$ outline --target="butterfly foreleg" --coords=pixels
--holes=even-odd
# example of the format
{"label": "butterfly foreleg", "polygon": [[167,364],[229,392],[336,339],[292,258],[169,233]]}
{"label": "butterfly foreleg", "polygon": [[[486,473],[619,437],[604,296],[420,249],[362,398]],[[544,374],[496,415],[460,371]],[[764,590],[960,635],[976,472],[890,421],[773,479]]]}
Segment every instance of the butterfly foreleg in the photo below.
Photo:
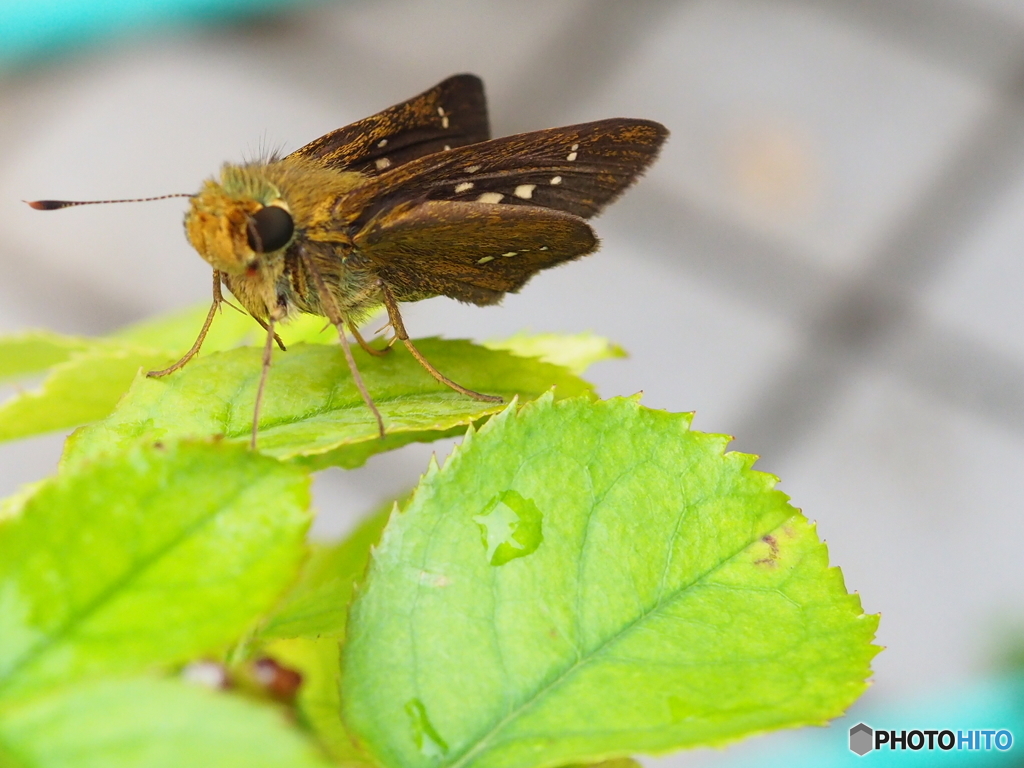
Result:
{"label": "butterfly foreleg", "polygon": [[214,269],[213,276],[213,300],[209,311],[197,338],[190,350],[180,359],[169,367],[161,370],[148,372],[146,376],[156,378],[166,376],[180,369],[198,354],[221,304],[225,302],[221,290],[221,273]]}

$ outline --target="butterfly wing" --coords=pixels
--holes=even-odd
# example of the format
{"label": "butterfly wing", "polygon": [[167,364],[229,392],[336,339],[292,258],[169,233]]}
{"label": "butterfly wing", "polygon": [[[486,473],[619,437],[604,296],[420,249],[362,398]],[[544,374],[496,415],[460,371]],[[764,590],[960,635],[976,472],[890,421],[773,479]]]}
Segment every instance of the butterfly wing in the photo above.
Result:
{"label": "butterfly wing", "polygon": [[479,304],[495,303],[506,292],[519,290],[535,272],[595,251],[598,242],[584,219],[594,215],[631,185],[655,158],[668,132],[656,122],[618,118],[500,138],[420,158],[382,174],[353,192],[347,203],[360,213],[354,224],[354,247],[373,262],[376,273],[393,289],[400,300],[414,300],[435,294]]}
{"label": "butterfly wing", "polygon": [[463,74],[450,77],[424,93],[372,116],[332,132],[295,151],[291,156],[313,160],[327,167],[338,170],[358,171],[373,176],[419,158],[452,148],[488,140],[490,136],[486,103],[482,81],[474,75]]}
{"label": "butterfly wing", "polygon": [[593,216],[630,186],[655,158],[668,133],[661,124],[651,121],[617,118],[545,130],[495,139],[414,160],[381,175],[358,193],[366,198],[358,205],[363,223],[370,220],[379,212],[411,200],[444,200],[498,204],[502,207],[523,206],[551,208],[585,218]]}
{"label": "butterfly wing", "polygon": [[435,295],[443,295],[475,304],[494,304],[504,293],[518,291],[537,271],[588,254],[597,248],[597,240],[590,226],[579,217],[558,211],[531,206],[504,207],[477,202],[431,200],[416,204],[406,204],[383,212],[361,230],[354,239],[357,250],[374,263],[375,270],[401,301],[411,301]]}

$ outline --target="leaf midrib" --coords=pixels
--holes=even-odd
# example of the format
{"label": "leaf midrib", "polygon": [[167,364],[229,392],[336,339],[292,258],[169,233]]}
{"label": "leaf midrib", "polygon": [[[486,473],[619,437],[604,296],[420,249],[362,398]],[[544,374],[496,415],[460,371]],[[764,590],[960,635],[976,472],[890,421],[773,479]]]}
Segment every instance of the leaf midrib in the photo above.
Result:
{"label": "leaf midrib", "polygon": [[750,547],[760,541],[764,535],[780,528],[800,513],[796,513],[784,519],[765,533],[758,534],[712,567],[699,574],[688,583],[673,591],[667,599],[659,598],[658,602],[649,610],[641,614],[596,646],[585,656],[580,656],[555,678],[541,686],[535,693],[498,721],[495,725],[473,742],[471,746],[450,763],[442,763],[443,768],[463,768],[475,757],[485,750],[496,734],[500,733],[505,727],[531,708],[549,692],[561,685],[566,679],[598,657],[612,644],[629,633],[648,617],[673,603],[689,590],[712,575]]}
{"label": "leaf midrib", "polygon": [[138,561],[121,576],[94,597],[92,601],[72,613],[64,623],[21,656],[10,668],[6,679],[0,681],[0,699],[4,699],[5,693],[18,680],[19,672],[41,657],[52,648],[73,635],[74,630],[115,599],[122,589],[154,566],[176,548],[228,509],[233,508],[240,497],[249,492],[250,488],[240,488],[208,515],[198,519],[144,559]]}

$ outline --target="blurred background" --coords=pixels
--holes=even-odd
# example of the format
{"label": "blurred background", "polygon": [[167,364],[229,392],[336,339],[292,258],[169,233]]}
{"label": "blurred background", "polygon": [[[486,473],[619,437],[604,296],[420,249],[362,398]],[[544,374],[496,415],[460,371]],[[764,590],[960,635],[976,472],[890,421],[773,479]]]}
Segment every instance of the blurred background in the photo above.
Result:
{"label": "blurred background", "polygon": [[[649,0],[522,0],[516,3],[392,0],[307,3],[166,0],[151,3],[0,0],[0,333],[38,327],[90,335],[209,298],[209,270],[183,238],[184,200],[36,213],[19,201],[41,198],[96,199],[192,192],[226,160],[238,161],[269,145],[290,151],[327,132],[412,96],[454,72],[475,72],[486,81],[494,136],[614,116],[659,119],[673,132],[661,158],[641,183],[597,221],[601,253],[542,275],[498,308],[479,309],[439,298],[405,307],[406,325],[414,336],[494,338],[520,331],[597,332],[625,346],[631,358],[601,363],[588,373],[604,397],[642,391],[650,408],[696,411],[695,429],[735,435],[734,448],[753,453],[818,527],[867,612],[883,612],[873,688],[833,727],[770,735],[729,747],[645,760],[650,766],[839,765],[858,760],[846,751],[846,728],[862,719],[880,728],[1011,728],[1020,742],[1007,754],[896,754],[894,764],[1024,765],[1024,698],[1014,670],[1024,644],[1024,259],[1024,4],[1018,0]],[[379,456],[357,471],[322,473],[316,485],[317,536],[336,537],[373,506],[414,485],[433,451],[444,454],[451,446],[434,443]],[[54,471],[63,435],[0,446],[0,496]]]}

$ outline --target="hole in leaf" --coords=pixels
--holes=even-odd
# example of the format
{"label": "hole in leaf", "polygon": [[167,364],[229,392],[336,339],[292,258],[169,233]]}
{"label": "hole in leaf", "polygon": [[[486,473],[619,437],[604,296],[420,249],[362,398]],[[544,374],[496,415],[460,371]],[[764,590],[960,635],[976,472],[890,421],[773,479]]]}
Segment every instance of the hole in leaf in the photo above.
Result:
{"label": "hole in leaf", "polygon": [[542,514],[534,502],[524,497],[515,490],[506,490],[492,499],[481,514],[472,518],[480,527],[483,541],[489,563],[495,566],[500,566],[514,559],[528,555],[535,551],[543,541],[542,526]]}

